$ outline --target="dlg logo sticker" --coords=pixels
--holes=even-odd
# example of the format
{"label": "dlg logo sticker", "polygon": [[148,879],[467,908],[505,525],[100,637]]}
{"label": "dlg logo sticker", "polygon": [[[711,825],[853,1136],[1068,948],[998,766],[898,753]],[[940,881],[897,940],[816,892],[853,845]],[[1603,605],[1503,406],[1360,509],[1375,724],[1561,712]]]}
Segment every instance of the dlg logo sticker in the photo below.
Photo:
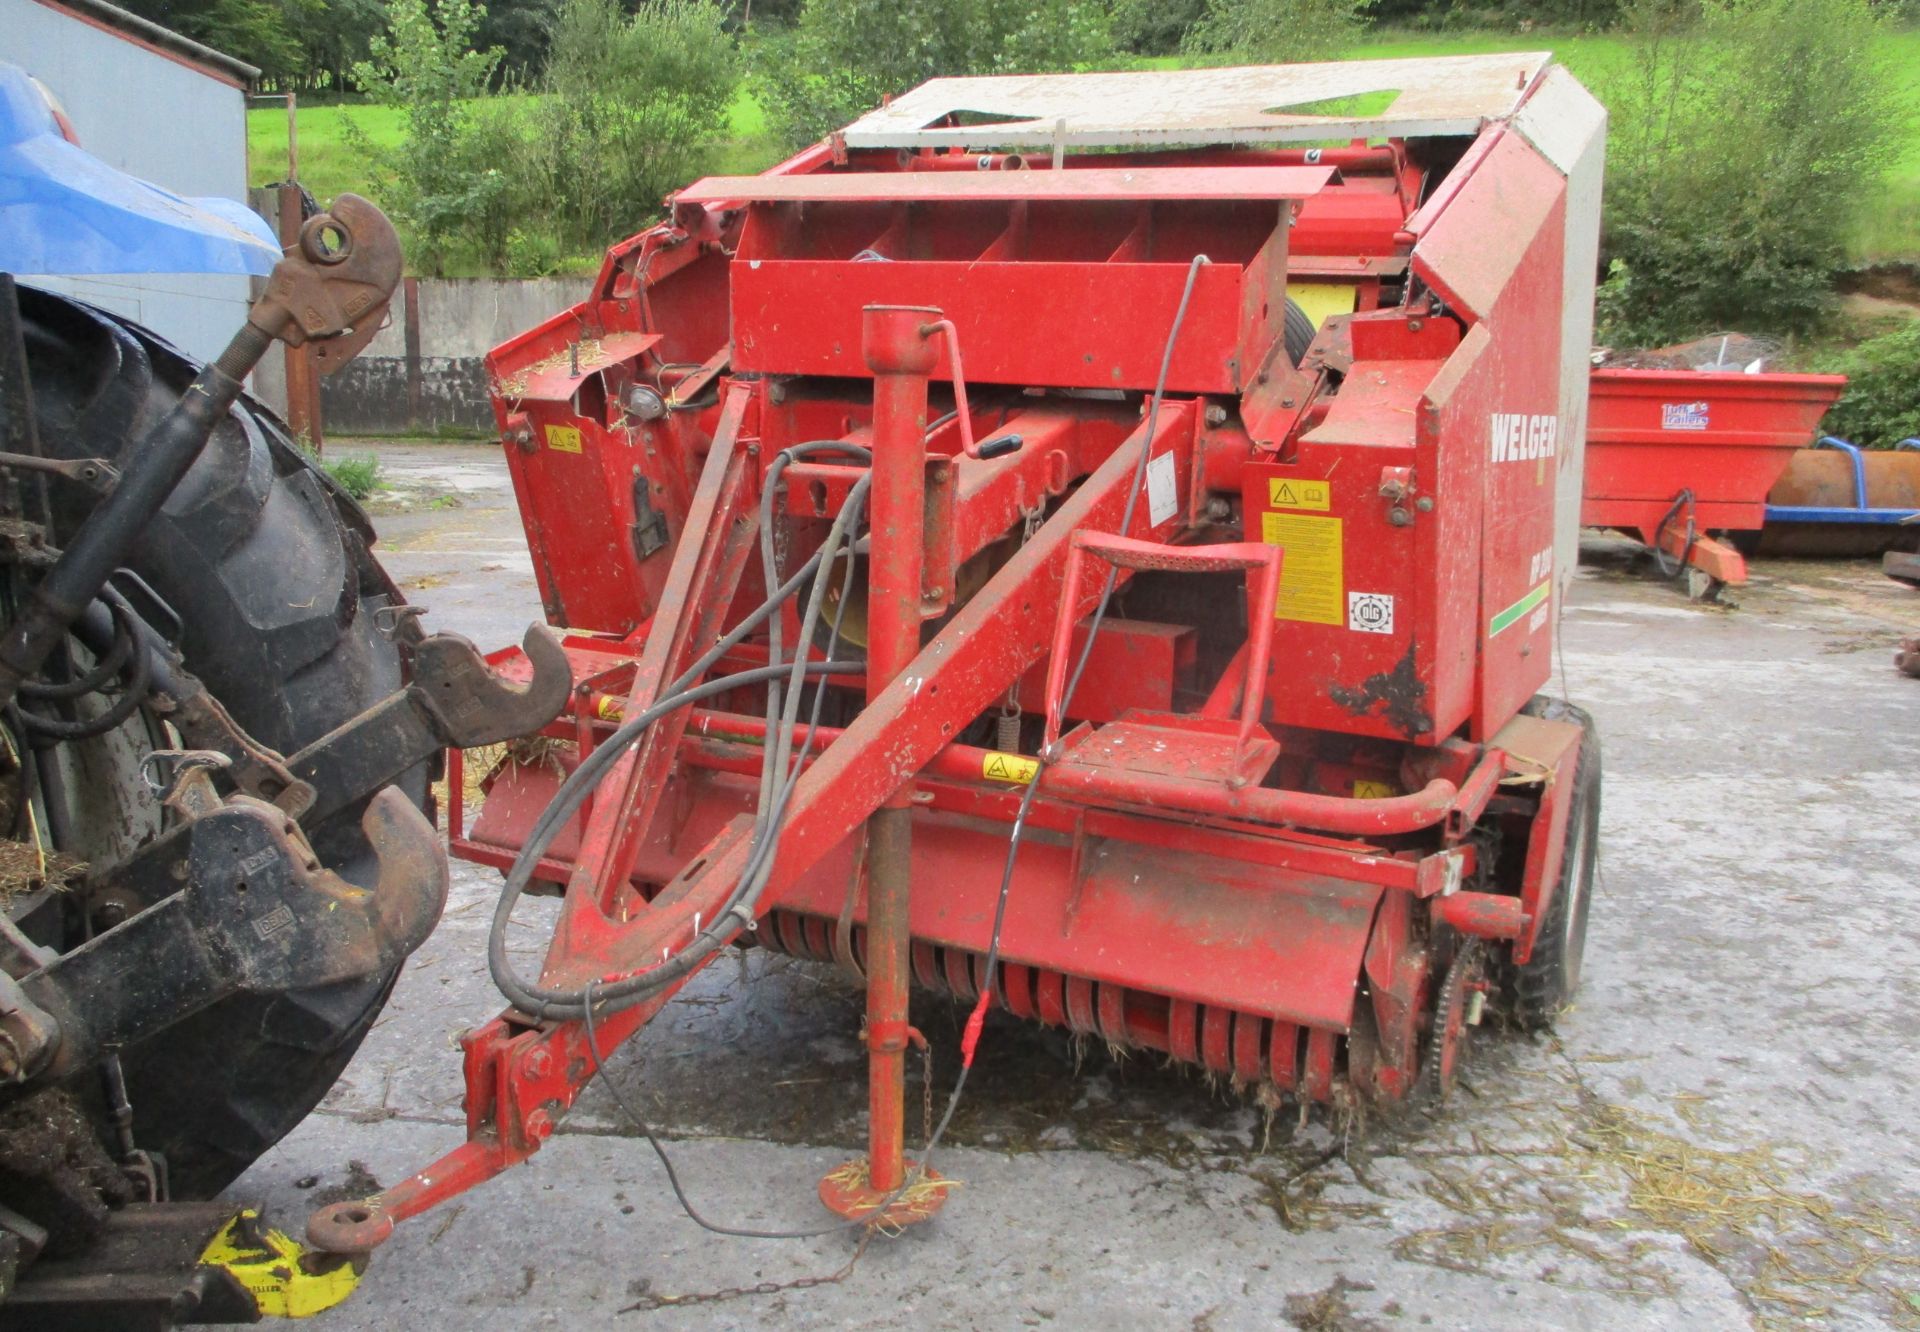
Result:
{"label": "dlg logo sticker", "polygon": [[1392,634],[1394,625],[1394,597],[1388,594],[1349,592],[1348,597],[1348,626],[1351,631],[1386,634]]}

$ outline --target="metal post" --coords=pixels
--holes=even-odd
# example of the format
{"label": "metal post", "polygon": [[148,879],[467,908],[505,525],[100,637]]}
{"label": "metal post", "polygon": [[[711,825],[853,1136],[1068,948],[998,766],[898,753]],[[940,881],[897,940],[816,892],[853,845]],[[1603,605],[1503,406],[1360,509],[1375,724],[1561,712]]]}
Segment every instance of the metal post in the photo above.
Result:
{"label": "metal post", "polygon": [[[925,443],[929,375],[937,360],[937,348],[923,327],[941,318],[937,310],[867,307],[863,332],[865,360],[874,373],[872,528],[874,556],[870,559],[868,687],[869,703],[915,658],[920,646],[924,525]],[[867,958],[868,980],[867,1006],[870,1079],[870,1183],[875,1190],[892,1191],[903,1181],[904,1071],[908,1028],[910,793],[904,782],[871,818]]]}
{"label": "metal post", "polygon": [[[940,311],[916,307],[869,306],[864,311],[863,353],[875,376],[871,508],[872,553],[869,563],[867,686],[870,706],[919,654],[923,612],[924,512],[928,379],[940,356],[933,337]],[[867,1179],[833,1188],[835,1176],[822,1183],[822,1199],[846,1216],[868,1215],[905,1182],[904,1073],[909,1042],[910,926],[911,773],[869,818],[866,960],[870,1122]],[[887,1208],[892,1221],[921,1220],[932,1208]]]}
{"label": "metal post", "polygon": [[403,279],[403,324],[407,402],[407,426],[410,431],[419,430],[422,424],[424,391],[422,359],[422,347],[418,284],[416,278],[410,276]]}
{"label": "metal post", "polygon": [[[304,440],[317,457],[323,452],[324,444],[318,377],[311,345],[294,346],[289,343],[284,350],[287,426],[296,439]],[[278,210],[280,240],[284,249],[297,245],[303,220],[297,169],[297,111],[296,94],[290,91],[285,96],[288,127],[287,182],[280,188]]]}

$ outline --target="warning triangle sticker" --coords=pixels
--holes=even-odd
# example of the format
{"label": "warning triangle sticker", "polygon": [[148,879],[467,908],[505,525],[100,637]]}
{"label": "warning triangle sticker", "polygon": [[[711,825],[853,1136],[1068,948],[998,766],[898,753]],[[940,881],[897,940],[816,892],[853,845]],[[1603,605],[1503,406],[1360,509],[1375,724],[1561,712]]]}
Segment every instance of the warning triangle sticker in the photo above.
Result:
{"label": "warning triangle sticker", "polygon": [[1001,756],[995,755],[987,761],[984,775],[989,778],[1008,780],[1014,776],[1005,758]]}
{"label": "warning triangle sticker", "polygon": [[1272,498],[1272,502],[1276,504],[1291,505],[1300,503],[1290,484],[1283,482],[1279,486]]}

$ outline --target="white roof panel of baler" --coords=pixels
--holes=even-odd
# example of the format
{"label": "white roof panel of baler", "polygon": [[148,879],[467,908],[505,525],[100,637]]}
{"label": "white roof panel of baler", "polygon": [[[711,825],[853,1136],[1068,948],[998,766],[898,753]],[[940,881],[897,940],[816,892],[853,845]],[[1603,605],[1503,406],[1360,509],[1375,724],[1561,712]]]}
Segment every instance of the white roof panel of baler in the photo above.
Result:
{"label": "white roof panel of baler", "polygon": [[856,120],[843,133],[849,148],[1007,147],[1030,148],[1277,142],[1476,133],[1488,121],[1507,117],[1552,59],[1547,52],[1523,52],[1298,65],[1100,73],[942,78],[932,80]]}

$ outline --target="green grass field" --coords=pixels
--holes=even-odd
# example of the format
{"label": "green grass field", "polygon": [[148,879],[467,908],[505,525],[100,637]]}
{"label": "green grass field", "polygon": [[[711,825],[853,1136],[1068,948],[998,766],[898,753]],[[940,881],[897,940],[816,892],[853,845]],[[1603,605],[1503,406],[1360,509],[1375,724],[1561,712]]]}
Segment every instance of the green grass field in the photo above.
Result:
{"label": "green grass field", "polygon": [[[1612,36],[1498,33],[1424,34],[1382,31],[1353,47],[1349,58],[1387,58],[1549,49],[1589,86],[1601,87],[1620,71],[1629,54],[1625,42]],[[345,190],[378,197],[363,156],[348,144],[343,131],[349,119],[377,144],[395,144],[401,135],[398,114],[390,108],[368,104],[309,108],[299,114],[299,176],[309,190],[324,201]],[[1898,259],[1920,262],[1920,103],[1915,103],[1905,151],[1883,183],[1863,183],[1857,197],[1834,202],[1855,214],[1853,252],[1860,261]],[[779,154],[767,135],[764,113],[744,86],[731,109],[732,136],[716,156],[715,171],[748,174],[772,164]],[[270,107],[249,112],[250,181],[261,184],[286,178],[287,131],[284,109]],[[1906,87],[1920,86],[1920,29],[1891,33],[1887,38]],[[1170,67],[1178,62],[1170,56],[1147,63]]]}

